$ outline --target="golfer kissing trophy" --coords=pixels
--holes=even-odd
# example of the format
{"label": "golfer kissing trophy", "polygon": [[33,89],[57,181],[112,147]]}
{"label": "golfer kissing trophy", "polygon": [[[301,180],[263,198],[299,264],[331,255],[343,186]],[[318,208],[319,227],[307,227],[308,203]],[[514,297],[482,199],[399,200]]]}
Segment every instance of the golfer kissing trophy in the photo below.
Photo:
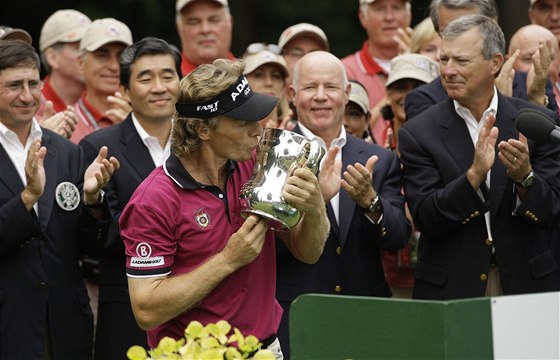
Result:
{"label": "golfer kissing trophy", "polygon": [[285,202],[281,195],[282,190],[287,179],[297,168],[306,167],[317,175],[321,159],[325,155],[325,151],[318,142],[309,139],[301,135],[285,130],[273,128],[266,128],[257,147],[256,161],[252,176],[243,187],[240,193],[241,214],[245,218],[252,214],[266,218],[270,229],[281,231],[287,231],[297,225],[303,215],[296,209]]}

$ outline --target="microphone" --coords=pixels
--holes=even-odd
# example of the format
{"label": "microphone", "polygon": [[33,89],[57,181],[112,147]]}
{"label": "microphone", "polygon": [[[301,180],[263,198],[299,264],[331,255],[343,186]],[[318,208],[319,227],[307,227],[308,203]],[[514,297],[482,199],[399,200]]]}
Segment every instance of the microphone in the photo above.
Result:
{"label": "microphone", "polygon": [[556,126],[555,121],[542,112],[538,110],[530,108],[524,108],[519,111],[515,120],[515,125],[518,131],[519,131],[528,138],[532,139],[540,143],[544,143],[551,142],[556,144],[560,144],[560,127]]}

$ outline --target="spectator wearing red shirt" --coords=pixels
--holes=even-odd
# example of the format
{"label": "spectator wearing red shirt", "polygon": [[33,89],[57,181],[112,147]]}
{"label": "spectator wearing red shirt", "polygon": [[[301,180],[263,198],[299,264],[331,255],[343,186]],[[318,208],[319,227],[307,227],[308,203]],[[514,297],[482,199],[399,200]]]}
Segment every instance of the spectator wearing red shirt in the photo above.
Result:
{"label": "spectator wearing red shirt", "polygon": [[233,21],[228,4],[228,0],[177,0],[176,5],[176,26],[178,34],[180,38],[182,50],[182,73],[185,76],[195,69],[199,64],[210,64],[215,60],[219,58],[227,58],[235,61],[235,57],[230,51],[232,37]]}

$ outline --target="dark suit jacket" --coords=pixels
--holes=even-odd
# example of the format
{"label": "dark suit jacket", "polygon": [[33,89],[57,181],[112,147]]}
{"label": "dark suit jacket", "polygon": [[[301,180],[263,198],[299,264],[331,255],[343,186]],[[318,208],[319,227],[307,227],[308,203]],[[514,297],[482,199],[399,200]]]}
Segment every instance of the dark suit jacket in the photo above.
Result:
{"label": "dark suit jacket", "polygon": [[[547,245],[546,232],[557,223],[560,212],[560,146],[551,144],[538,145],[529,139],[529,148],[532,166],[537,178],[533,186],[529,188],[526,198],[516,210],[517,198],[514,182],[506,175],[506,169],[497,156],[491,171],[490,191],[483,202],[467,181],[466,172],[473,161],[474,147],[464,120],[455,113],[452,99],[431,107],[411,121],[406,122],[399,132],[399,146],[403,168],[403,180],[406,197],[415,225],[421,232],[418,263],[416,269],[413,297],[425,299],[448,299],[484,296],[486,284],[481,274],[487,274],[491,264],[492,244],[495,248],[503,294],[529,293],[560,290],[560,281],[558,267]],[[519,108],[530,107],[545,111],[552,117],[556,117],[550,111],[522,100],[498,95],[498,108],[496,124],[499,130],[498,142],[520,136],[513,123]],[[488,243],[484,214],[490,208],[493,244]]]}
{"label": "dark suit jacket", "polygon": [[114,175],[105,189],[107,200],[113,221],[107,240],[103,247],[99,261],[100,273],[100,287],[98,321],[96,335],[95,357],[99,359],[110,359],[123,358],[131,345],[135,344],[147,346],[146,333],[139,328],[135,320],[131,308],[125,266],[126,260],[124,246],[119,234],[118,221],[122,211],[138,185],[144,180],[155,167],[149,151],[140,138],[129,115],[123,122],[97,131],[85,137],[79,144],[85,151],[87,159],[94,159],[103,145],[108,146],[109,156],[114,156],[119,160],[121,167]]}
{"label": "dark suit jacket", "polygon": [[0,359],[43,359],[47,325],[51,336],[53,354],[55,359],[91,359],[93,341],[93,317],[87,292],[81,274],[79,262],[82,252],[95,242],[99,224],[82,205],[82,200],[74,211],[63,210],[55,201],[56,187],[63,182],[69,182],[77,186],[81,195],[84,167],[83,154],[77,146],[49,130],[43,129],[42,145],[48,149],[44,163],[46,182],[44,192],[38,203],[38,218],[34,210],[29,213],[20,198],[24,185],[5,149],[0,144]]}
{"label": "dark suit jacket", "polygon": [[[448,95],[441,81],[440,76],[430,83],[417,87],[408,94],[405,100],[405,108],[407,119],[413,118],[431,106],[447,99]],[[527,73],[516,71],[512,87],[512,97],[528,100],[526,84]],[[547,81],[545,92],[549,100],[547,107],[557,114],[558,109],[551,82]]]}
{"label": "dark suit jacket", "polygon": [[[374,225],[341,187],[339,209],[340,221],[337,225],[330,203],[326,208],[331,225],[330,233],[319,261],[312,265],[305,264],[295,259],[280,240],[277,241],[277,298],[285,311],[282,323],[278,333],[284,351],[288,336],[287,318],[290,303],[298,296],[305,293],[316,293],[391,297],[391,292],[386,282],[381,261],[380,249],[398,249],[406,244],[410,230],[410,224],[404,214],[404,201],[401,191],[400,163],[393,153],[378,146],[367,143],[348,134],[347,141],[342,150],[343,171],[349,164],[361,163],[365,164],[368,158],[374,155],[379,157],[373,171],[373,184],[380,197],[383,208],[383,219],[379,225]],[[294,132],[300,133],[299,127]],[[340,285],[340,291],[335,290]]]}

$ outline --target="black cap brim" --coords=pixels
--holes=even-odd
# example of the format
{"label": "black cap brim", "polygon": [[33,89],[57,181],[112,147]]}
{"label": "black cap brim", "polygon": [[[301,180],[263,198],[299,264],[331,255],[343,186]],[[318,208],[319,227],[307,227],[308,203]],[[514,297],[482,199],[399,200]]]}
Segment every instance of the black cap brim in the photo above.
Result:
{"label": "black cap brim", "polygon": [[278,102],[279,98],[259,93],[253,92],[249,99],[247,100],[241,105],[229,111],[222,114],[222,115],[236,120],[247,121],[259,121],[265,119],[272,111]]}

